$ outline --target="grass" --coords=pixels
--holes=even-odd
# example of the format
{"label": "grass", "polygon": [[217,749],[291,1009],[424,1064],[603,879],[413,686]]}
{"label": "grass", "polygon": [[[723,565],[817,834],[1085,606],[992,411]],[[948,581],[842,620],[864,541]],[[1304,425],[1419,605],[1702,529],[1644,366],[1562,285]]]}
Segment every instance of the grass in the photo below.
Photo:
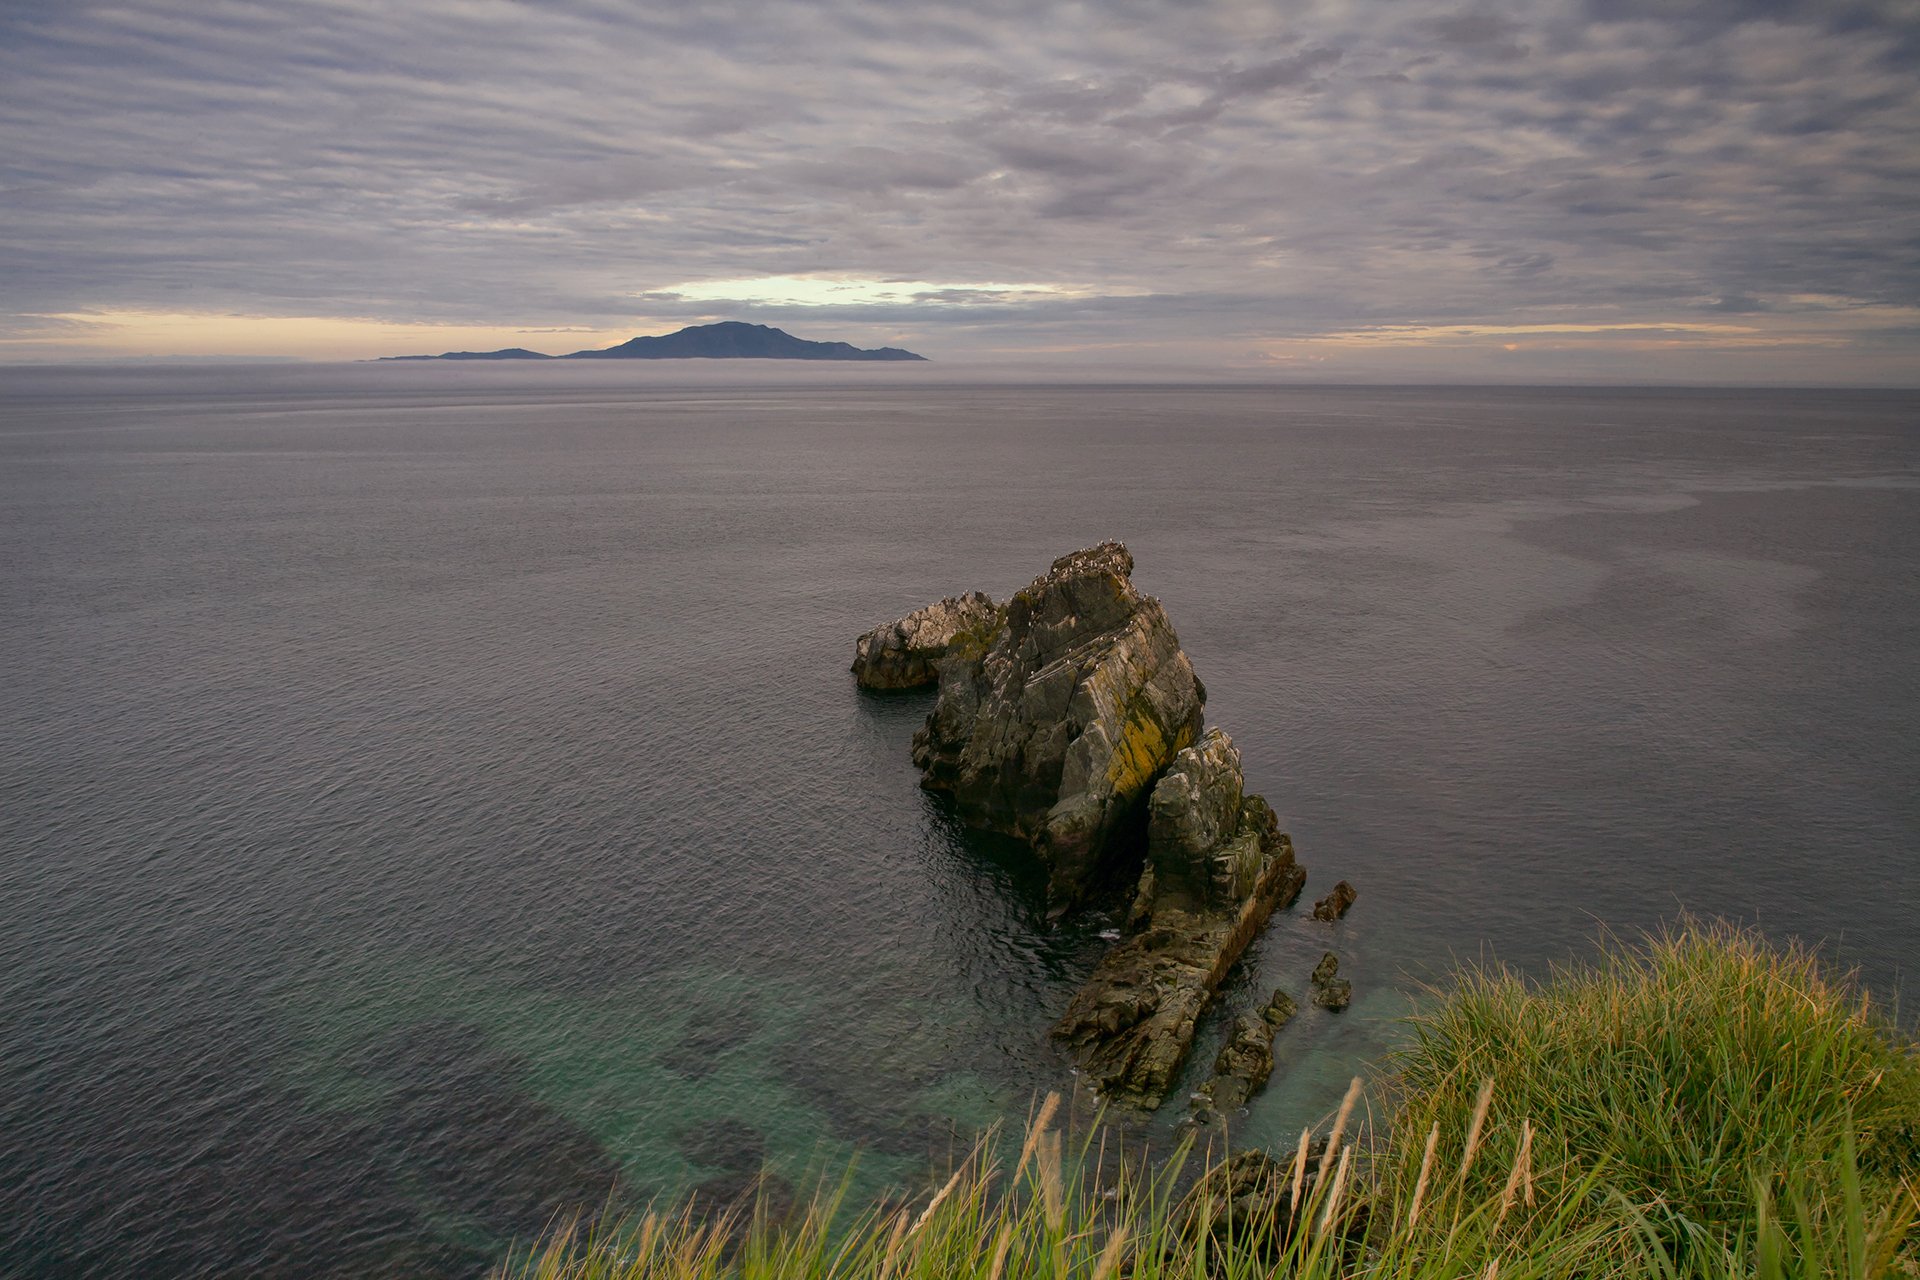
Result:
{"label": "grass", "polygon": [[563,1228],[499,1273],[503,1280],[1161,1280],[1244,1280],[1272,1276],[1511,1280],[1527,1277],[1920,1277],[1920,1060],[1912,1045],[1804,950],[1771,948],[1751,933],[1688,921],[1636,948],[1610,942],[1599,959],[1532,985],[1500,969],[1472,969],[1414,1020],[1411,1042],[1371,1091],[1390,1123],[1370,1132],[1361,1080],[1326,1129],[1283,1157],[1179,1150],[1157,1164],[1113,1158],[1091,1133],[1073,1141],[1056,1126],[1057,1098],[1043,1103],[1016,1145],[991,1132],[929,1195],[867,1207],[848,1205],[844,1178],[781,1222],[751,1208],[738,1218],[701,1221],[684,1211]]}
{"label": "grass", "polygon": [[1897,1204],[1920,1172],[1920,1067],[1913,1050],[1845,981],[1833,977],[1803,948],[1773,948],[1751,932],[1685,920],[1637,948],[1609,942],[1596,963],[1559,970],[1538,987],[1500,969],[1470,970],[1426,1013],[1413,1019],[1414,1043],[1397,1060],[1400,1106],[1394,1117],[1389,1177],[1404,1182],[1416,1162],[1413,1140],[1437,1130],[1443,1147],[1457,1151],[1487,1085],[1485,1157],[1461,1191],[1471,1198],[1503,1194],[1500,1167],[1516,1158],[1522,1125],[1534,1135],[1527,1157],[1536,1187],[1547,1195],[1598,1170],[1606,1193],[1589,1207],[1596,1220],[1625,1206],[1641,1235],[1672,1257],[1738,1251],[1788,1203],[1826,1221],[1844,1203],[1850,1179],[1863,1200]]}

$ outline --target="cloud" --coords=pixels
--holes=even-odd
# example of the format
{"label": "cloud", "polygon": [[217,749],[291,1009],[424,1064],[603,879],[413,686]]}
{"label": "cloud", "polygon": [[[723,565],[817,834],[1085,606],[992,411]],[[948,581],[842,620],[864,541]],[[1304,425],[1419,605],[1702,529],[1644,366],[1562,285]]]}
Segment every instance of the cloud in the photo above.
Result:
{"label": "cloud", "polygon": [[[1674,327],[1714,312],[1825,326],[1784,368],[1818,380],[1836,342],[1856,343],[1866,378],[1909,379],[1920,352],[1881,320],[1920,301],[1920,90],[1915,19],[1893,4],[1705,4],[1626,0],[1432,8],[1379,0],[1291,6],[1115,0],[1091,26],[1083,5],[984,0],[963,10],[911,0],[665,5],[338,0],[77,0],[0,8],[0,306],[0,334],[44,351],[102,339],[85,315],[233,316],[595,333],[716,316],[718,306],[770,324],[844,323],[848,341],[922,334],[946,356],[1020,346],[1204,353],[1333,335],[1479,326],[1459,367],[1497,369],[1498,328],[1565,322]],[[830,302],[705,284],[798,279],[896,283]],[[1672,328],[1687,339],[1672,368],[1708,377],[1739,353],[1737,335]],[[1654,329],[1563,329],[1554,341],[1602,343]]]}
{"label": "cloud", "polygon": [[1244,99],[1262,97],[1284,88],[1299,88],[1313,83],[1317,73],[1340,59],[1339,49],[1321,47],[1288,57],[1222,71],[1211,77],[1212,88],[1202,100],[1188,107],[1144,117],[1149,122],[1164,126],[1184,126],[1210,123],[1217,120],[1231,106]]}

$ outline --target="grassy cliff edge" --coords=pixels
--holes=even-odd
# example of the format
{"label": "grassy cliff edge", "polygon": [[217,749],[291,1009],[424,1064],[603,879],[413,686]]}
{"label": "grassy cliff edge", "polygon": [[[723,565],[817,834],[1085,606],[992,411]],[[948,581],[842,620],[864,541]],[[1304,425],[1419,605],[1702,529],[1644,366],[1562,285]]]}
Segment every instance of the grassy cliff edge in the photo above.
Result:
{"label": "grassy cliff edge", "polygon": [[830,1185],[785,1220],[706,1221],[668,1212],[563,1229],[499,1272],[500,1280],[941,1280],[1313,1277],[1677,1277],[1920,1276],[1920,1048],[1804,949],[1771,947],[1752,932],[1686,920],[1637,946],[1607,941],[1598,960],[1530,982],[1498,968],[1470,969],[1414,1019],[1409,1045],[1366,1086],[1359,1079],[1328,1127],[1285,1155],[1180,1152],[1151,1169],[1119,1165],[1053,1127],[1057,1098],[1042,1103],[1017,1145],[992,1133],[930,1195],[861,1209]]}

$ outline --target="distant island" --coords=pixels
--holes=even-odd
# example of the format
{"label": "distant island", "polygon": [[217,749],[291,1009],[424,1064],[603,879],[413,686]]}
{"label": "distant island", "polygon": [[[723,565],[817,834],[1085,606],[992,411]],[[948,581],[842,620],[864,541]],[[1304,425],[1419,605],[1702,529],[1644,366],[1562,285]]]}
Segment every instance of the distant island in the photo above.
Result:
{"label": "distant island", "polygon": [[586,350],[555,356],[516,347],[490,352],[450,352],[437,355],[382,357],[388,361],[454,360],[641,359],[772,359],[848,361],[923,361],[928,358],[899,348],[862,349],[843,342],[820,342],[798,338],[774,327],[733,321],[691,326],[666,335],[638,336],[611,348]]}

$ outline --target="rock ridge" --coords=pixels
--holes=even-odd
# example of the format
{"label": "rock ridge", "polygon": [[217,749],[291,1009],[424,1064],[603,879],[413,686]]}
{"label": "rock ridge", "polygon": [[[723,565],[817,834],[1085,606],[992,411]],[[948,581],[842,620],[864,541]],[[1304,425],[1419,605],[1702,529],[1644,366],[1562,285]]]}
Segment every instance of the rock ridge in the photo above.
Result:
{"label": "rock ridge", "polygon": [[1137,932],[1117,944],[1101,960],[1053,1030],[1104,1098],[1124,1106],[1153,1111],[1166,1099],[1189,1052],[1201,1018],[1222,981],[1275,910],[1294,902],[1306,880],[1288,836],[1280,831],[1272,808],[1259,795],[1242,798],[1237,825],[1204,859],[1211,871],[1228,881],[1225,893],[1197,901],[1180,891],[1158,889],[1159,869],[1149,866],[1136,899]]}

